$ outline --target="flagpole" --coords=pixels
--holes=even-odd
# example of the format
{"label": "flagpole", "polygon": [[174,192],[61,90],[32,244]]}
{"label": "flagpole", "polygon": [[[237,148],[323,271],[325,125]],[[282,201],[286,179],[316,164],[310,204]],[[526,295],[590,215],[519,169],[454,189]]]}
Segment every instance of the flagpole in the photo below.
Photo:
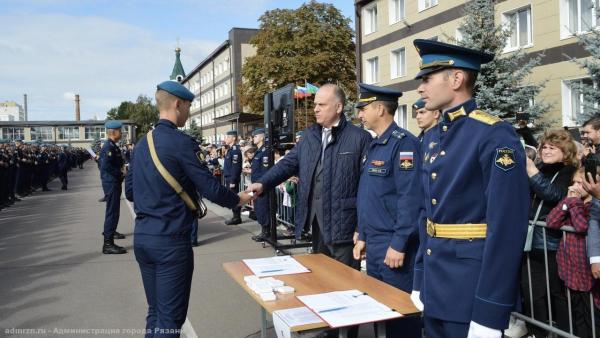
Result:
{"label": "flagpole", "polygon": [[[304,100],[305,106],[305,130],[308,126],[307,109],[307,96],[304,97],[305,102]],[[307,81],[305,77],[305,83],[304,85],[306,86]]]}

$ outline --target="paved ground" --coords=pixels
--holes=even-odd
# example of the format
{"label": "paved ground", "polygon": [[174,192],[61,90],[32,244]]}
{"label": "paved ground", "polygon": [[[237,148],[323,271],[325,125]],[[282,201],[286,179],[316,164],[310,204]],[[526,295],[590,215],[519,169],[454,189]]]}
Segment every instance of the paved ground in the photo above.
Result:
{"label": "paved ground", "polygon": [[[128,337],[141,335],[126,331],[144,328],[146,304],[138,266],[133,255],[132,245],[133,217],[127,202],[122,200],[120,221],[118,230],[128,238],[116,241],[130,251],[124,255],[102,255],[101,250],[102,240],[101,236],[105,204],[97,201],[102,195],[98,172],[95,165],[87,162],[85,170],[74,169],[69,175],[69,191],[61,191],[56,180],[50,184],[51,192],[38,192],[9,208],[0,211],[0,336],[25,337],[86,337],[85,332],[64,334],[64,329],[98,329],[113,330],[111,337]],[[258,224],[249,220],[239,226],[227,226],[223,224],[224,217],[230,217],[230,211],[211,205],[207,217],[201,221],[199,233],[200,246],[194,249],[195,266],[188,318],[191,326],[185,325],[184,329],[188,337],[218,337],[231,338],[258,337],[260,313],[254,301],[225,274],[221,263],[246,258],[271,256],[275,252],[270,248],[263,248],[249,239],[252,231],[258,231]],[[38,332],[15,333],[16,329],[30,329]]]}

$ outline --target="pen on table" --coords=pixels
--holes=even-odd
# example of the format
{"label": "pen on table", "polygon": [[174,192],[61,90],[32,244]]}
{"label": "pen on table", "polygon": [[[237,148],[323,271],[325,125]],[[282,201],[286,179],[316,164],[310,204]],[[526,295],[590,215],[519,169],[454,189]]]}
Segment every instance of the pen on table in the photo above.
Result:
{"label": "pen on table", "polygon": [[261,273],[266,273],[279,272],[284,270],[282,269],[276,269],[272,270],[269,270],[261,271]]}
{"label": "pen on table", "polygon": [[342,306],[344,307],[339,307],[327,309],[326,310],[318,311],[319,313],[323,313],[336,311],[340,310],[345,309],[348,307],[346,306]]}

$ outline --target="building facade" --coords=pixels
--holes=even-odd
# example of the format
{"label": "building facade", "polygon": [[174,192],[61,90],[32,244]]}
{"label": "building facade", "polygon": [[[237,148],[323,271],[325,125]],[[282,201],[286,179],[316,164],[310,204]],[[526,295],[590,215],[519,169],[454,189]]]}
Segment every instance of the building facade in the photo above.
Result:
{"label": "building facade", "polygon": [[[93,141],[97,139],[104,140],[106,139],[105,121],[10,121],[8,122],[0,121],[0,140],[5,140],[10,141],[21,140],[25,142],[38,142],[52,144],[63,144],[70,145],[74,147],[87,147],[92,145]],[[135,142],[135,124],[128,120],[124,120],[122,130],[122,141],[128,143]]]}
{"label": "building facade", "polygon": [[[448,42],[452,39],[461,40],[461,28],[466,0],[355,0],[357,48],[357,70],[360,81],[397,89],[405,92],[399,101],[400,106],[397,116],[397,123],[414,132],[418,132],[415,121],[411,117],[410,105],[419,97],[416,89],[420,82],[413,79],[419,69],[419,56],[413,45],[413,40],[418,38],[431,39]],[[526,80],[531,83],[545,83],[545,87],[535,100],[543,100],[551,105],[551,110],[544,118],[552,127],[577,126],[577,116],[582,113],[584,97],[575,90],[573,84],[582,81],[590,81],[585,71],[569,58],[583,58],[589,56],[572,32],[582,33],[597,25],[594,0],[495,0],[496,22],[504,25],[513,32],[506,43],[505,55],[521,48],[527,54],[533,56],[542,55],[541,63]]]}
{"label": "building facade", "polygon": [[245,109],[240,102],[238,88],[242,80],[241,70],[246,58],[255,55],[256,50],[248,41],[259,31],[255,29],[234,28],[229,31],[229,37],[182,79],[181,83],[193,92],[196,97],[192,104],[190,111],[190,119],[188,126],[192,119],[201,131],[201,138],[206,142],[216,143],[223,140],[226,132],[232,129],[236,129],[242,137],[247,136],[256,127],[262,124],[263,115],[259,114],[252,114]]}
{"label": "building facade", "polygon": [[6,101],[0,103],[0,121],[25,121],[25,113],[23,107],[17,103],[13,101]]}

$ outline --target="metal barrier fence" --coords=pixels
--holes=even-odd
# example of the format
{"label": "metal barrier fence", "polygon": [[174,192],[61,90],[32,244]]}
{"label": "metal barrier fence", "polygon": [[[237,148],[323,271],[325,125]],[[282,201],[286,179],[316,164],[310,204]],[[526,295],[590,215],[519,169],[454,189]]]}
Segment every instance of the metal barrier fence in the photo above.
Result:
{"label": "metal barrier fence", "polygon": [[[557,265],[556,259],[549,259],[558,252],[548,249],[547,240],[548,236],[545,222],[537,222],[535,226],[541,228],[543,236],[543,271],[545,284],[542,297],[545,298],[545,309],[537,308],[540,313],[535,312],[536,302],[539,306],[540,286],[534,284],[532,276],[541,271],[532,271],[532,262],[539,263],[540,257],[536,256],[538,252],[525,252],[522,281],[526,278],[526,284],[522,285],[524,305],[521,313],[513,312],[513,317],[528,323],[530,327],[536,327],[553,335],[564,337],[596,337],[598,333],[597,320],[598,311],[595,307],[592,292],[588,291],[589,306],[585,313],[581,313],[582,292],[570,290],[562,280],[562,289],[555,284],[553,278],[558,278],[558,267],[550,264]],[[575,228],[568,226],[563,226],[560,230],[562,234],[562,240],[560,245],[566,245],[566,233],[576,233]],[[564,309],[560,307],[561,295],[564,295],[567,305],[567,317],[563,314]],[[578,323],[579,328],[583,327],[585,332],[575,332],[574,321]],[[573,292],[577,295],[575,302],[577,310],[573,310]],[[568,316],[568,323],[564,322]],[[537,299],[533,296],[536,292]],[[581,236],[586,234],[577,233]],[[582,326],[581,321],[585,322]]]}

